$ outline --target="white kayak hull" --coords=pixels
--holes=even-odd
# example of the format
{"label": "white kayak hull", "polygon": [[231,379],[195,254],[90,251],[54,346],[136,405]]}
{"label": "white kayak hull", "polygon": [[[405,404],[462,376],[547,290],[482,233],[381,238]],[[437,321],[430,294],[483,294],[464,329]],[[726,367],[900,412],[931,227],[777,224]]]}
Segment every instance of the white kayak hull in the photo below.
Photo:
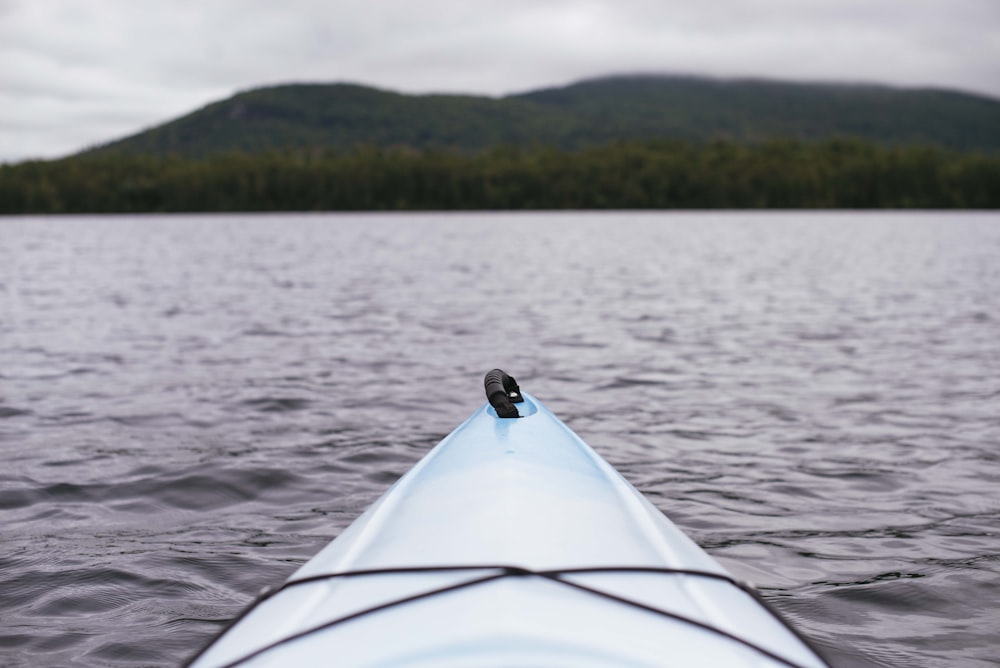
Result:
{"label": "white kayak hull", "polygon": [[193,666],[587,666],[827,666],[821,658],[796,634],[661,513],[605,461],[534,398],[525,393],[519,418],[500,418],[488,403],[433,449],[340,536],[296,572],[282,591],[259,603],[194,660]]}

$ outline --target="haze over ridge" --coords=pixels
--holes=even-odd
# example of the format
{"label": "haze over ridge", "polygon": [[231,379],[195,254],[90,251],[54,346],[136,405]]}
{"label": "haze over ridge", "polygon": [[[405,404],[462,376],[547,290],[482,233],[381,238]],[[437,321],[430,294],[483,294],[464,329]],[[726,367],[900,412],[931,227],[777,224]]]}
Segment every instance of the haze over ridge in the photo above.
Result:
{"label": "haze over ridge", "polygon": [[493,0],[456,4],[430,0],[415,6],[376,0],[365,2],[290,0],[277,4],[258,0],[186,0],[162,6],[113,0],[82,4],[74,0],[0,1],[0,161],[59,156],[153,125],[265,82],[350,80],[410,93],[453,92],[501,95],[612,72],[691,72],[704,75],[766,77],[790,80],[885,82],[892,85],[942,87],[1000,96],[1000,4],[993,0],[824,0],[767,0],[749,5],[739,0],[691,3],[642,0]]}

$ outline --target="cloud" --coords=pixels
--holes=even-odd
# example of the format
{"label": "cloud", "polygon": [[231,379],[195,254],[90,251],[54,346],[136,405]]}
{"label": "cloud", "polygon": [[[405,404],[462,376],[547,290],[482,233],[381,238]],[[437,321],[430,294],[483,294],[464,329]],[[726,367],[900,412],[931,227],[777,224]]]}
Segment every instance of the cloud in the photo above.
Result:
{"label": "cloud", "polygon": [[168,4],[110,0],[0,0],[0,161],[63,154],[142,129],[238,91],[264,84],[292,81],[355,81],[408,92],[462,92],[497,95],[617,72],[665,72],[819,80],[862,81],[960,88],[1000,96],[1000,3],[995,0],[765,0],[704,0],[697,2],[658,0],[427,0],[421,3],[375,0],[177,0]]}

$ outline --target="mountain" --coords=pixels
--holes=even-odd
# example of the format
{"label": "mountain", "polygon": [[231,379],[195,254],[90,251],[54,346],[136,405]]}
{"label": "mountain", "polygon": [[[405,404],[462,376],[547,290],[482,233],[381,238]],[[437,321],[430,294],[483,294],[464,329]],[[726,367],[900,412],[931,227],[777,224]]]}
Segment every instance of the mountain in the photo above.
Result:
{"label": "mountain", "polygon": [[810,141],[849,136],[884,144],[931,144],[963,151],[1000,152],[1000,100],[956,91],[864,85],[795,83],[746,79],[729,80],[673,76],[616,76],[498,98],[464,95],[409,95],[352,84],[290,84],[250,90],[212,104],[173,121],[87,151],[201,157],[236,151],[256,153],[289,148],[348,149],[362,145],[453,149],[471,153],[499,145],[529,146],[548,145],[574,149],[620,140],[674,139],[700,142],[716,139],[756,142],[778,137]]}

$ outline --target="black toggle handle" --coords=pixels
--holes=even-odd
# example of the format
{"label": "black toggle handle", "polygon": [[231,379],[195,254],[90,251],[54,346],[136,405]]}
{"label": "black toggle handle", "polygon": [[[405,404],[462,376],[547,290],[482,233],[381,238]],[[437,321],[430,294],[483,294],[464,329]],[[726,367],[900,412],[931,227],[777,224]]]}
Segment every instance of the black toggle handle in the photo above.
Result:
{"label": "black toggle handle", "polygon": [[484,380],[485,390],[488,401],[495,409],[500,418],[515,418],[520,417],[516,408],[513,404],[523,402],[523,398],[515,379],[500,369],[493,369],[486,374]]}

